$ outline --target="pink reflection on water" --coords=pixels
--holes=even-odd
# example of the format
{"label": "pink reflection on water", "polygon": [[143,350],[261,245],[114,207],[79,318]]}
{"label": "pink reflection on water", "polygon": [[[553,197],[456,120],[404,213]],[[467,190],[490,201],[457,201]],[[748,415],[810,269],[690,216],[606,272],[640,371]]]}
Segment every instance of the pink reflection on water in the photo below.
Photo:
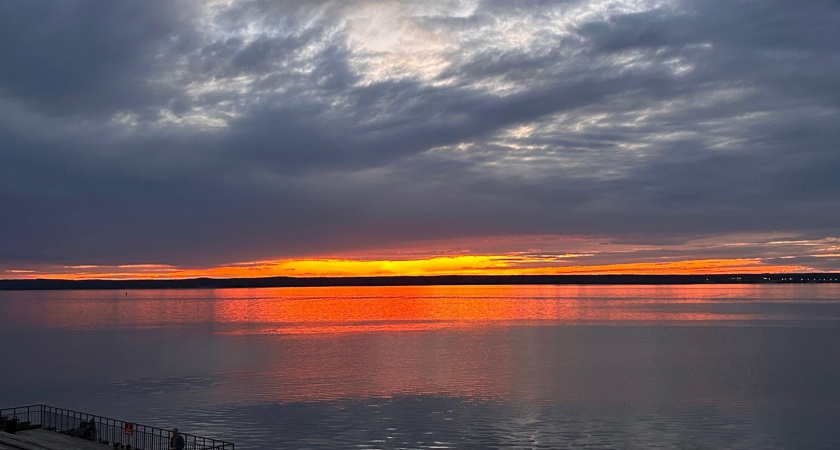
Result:
{"label": "pink reflection on water", "polygon": [[[138,329],[184,327],[199,324],[217,325],[219,333],[244,334],[308,334],[455,329],[518,324],[540,325],[585,323],[664,322],[692,322],[773,319],[752,312],[723,310],[719,306],[735,303],[786,302],[795,300],[797,293],[787,286],[747,285],[703,286],[464,286],[362,287],[183,290],[17,292],[0,293],[4,313],[0,323],[19,327],[89,329]],[[830,300],[833,288],[816,296]]]}
{"label": "pink reflection on water", "polygon": [[198,323],[210,322],[214,320],[213,305],[207,295],[210,291],[164,290],[118,291],[109,290],[94,291],[35,291],[7,292],[0,297],[0,301],[6,313],[0,321],[20,327],[35,328],[104,329],[135,329],[168,328]]}
{"label": "pink reflection on water", "polygon": [[[838,302],[838,287],[728,285],[724,286],[464,286],[128,291],[0,292],[0,327],[114,330],[177,328],[177,333],[130,333],[131,338],[139,337],[179,348],[177,358],[165,363],[177,368],[187,358],[198,367],[210,368],[214,384],[197,392],[221,403],[316,401],[432,394],[483,400],[586,401],[598,403],[618,400],[629,403],[685,398],[692,401],[746,398],[754,387],[726,371],[732,367],[750,371],[750,357],[768,351],[760,336],[736,329],[706,331],[699,328],[674,333],[674,327],[621,327],[641,323],[672,324],[745,323],[758,319],[775,319],[762,306],[775,302]],[[594,324],[608,327],[546,327],[541,325]],[[150,358],[166,358],[166,352],[147,352]],[[698,379],[697,368],[714,371]],[[709,370],[707,361],[726,361]]]}

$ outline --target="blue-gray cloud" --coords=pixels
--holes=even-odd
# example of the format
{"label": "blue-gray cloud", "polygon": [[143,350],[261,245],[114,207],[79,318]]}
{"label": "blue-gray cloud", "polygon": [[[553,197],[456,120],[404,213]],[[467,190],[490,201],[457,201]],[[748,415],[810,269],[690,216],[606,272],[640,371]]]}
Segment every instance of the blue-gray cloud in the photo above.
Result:
{"label": "blue-gray cloud", "polygon": [[649,235],[651,241],[719,233],[793,233],[817,238],[835,235],[839,225],[840,117],[840,10],[834,1],[621,1],[261,2],[68,2],[9,1],[0,7],[0,265],[55,263],[135,263],[206,264],[318,254],[417,240],[504,234],[552,234]]}

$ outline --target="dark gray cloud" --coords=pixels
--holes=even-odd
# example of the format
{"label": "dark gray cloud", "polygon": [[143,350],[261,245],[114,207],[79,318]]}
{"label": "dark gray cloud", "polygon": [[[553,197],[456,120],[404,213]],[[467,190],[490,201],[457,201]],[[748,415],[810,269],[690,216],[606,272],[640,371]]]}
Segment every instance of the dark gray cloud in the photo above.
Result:
{"label": "dark gray cloud", "polygon": [[[331,253],[429,239],[528,234],[646,236],[652,242],[741,233],[794,233],[816,239],[837,235],[839,214],[840,128],[840,8],[832,1],[568,2],[233,2],[71,2],[10,1],[0,5],[0,196],[0,265],[161,263],[197,265]],[[832,268],[837,259],[813,257],[813,267]]]}
{"label": "dark gray cloud", "polygon": [[0,65],[4,68],[0,76],[3,96],[25,99],[26,105],[53,115],[94,115],[108,114],[119,108],[136,109],[149,106],[171,95],[169,90],[153,83],[154,67],[166,63],[167,53],[178,50],[178,42],[192,31],[179,28],[177,19],[179,12],[169,1],[136,2],[80,1],[56,2],[27,2],[13,1],[0,4]]}

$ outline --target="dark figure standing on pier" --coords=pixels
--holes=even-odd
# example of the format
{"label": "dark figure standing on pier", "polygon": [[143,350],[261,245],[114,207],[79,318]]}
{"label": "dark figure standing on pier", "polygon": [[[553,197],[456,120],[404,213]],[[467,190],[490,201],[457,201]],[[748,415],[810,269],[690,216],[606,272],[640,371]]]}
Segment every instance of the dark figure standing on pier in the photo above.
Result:
{"label": "dark figure standing on pier", "polygon": [[95,424],[94,419],[90,419],[89,424],[89,435],[87,438],[91,440],[96,441],[98,436],[97,431],[96,425]]}
{"label": "dark figure standing on pier", "polygon": [[173,428],[169,446],[170,450],[184,450],[185,444],[184,437],[180,435],[177,428]]}
{"label": "dark figure standing on pier", "polygon": [[89,434],[89,425],[87,421],[81,421],[79,426],[77,428],[76,432],[76,436],[83,438],[87,438]]}
{"label": "dark figure standing on pier", "polygon": [[93,418],[89,421],[82,421],[79,426],[77,432],[77,436],[85,439],[92,440],[96,440],[97,432],[95,424]]}

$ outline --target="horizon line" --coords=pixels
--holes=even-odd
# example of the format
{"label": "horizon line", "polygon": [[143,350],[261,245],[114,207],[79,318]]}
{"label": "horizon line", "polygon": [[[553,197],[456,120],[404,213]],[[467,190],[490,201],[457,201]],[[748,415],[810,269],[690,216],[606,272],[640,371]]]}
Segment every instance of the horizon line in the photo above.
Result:
{"label": "horizon line", "polygon": [[122,289],[209,288],[321,287],[362,286],[407,286],[460,285],[567,285],[571,284],[592,285],[622,284],[626,285],[657,284],[740,284],[787,283],[840,283],[840,272],[752,273],[735,273],[724,274],[553,274],[461,275],[455,274],[433,275],[329,276],[306,277],[286,276],[214,278],[210,277],[138,279],[76,279],[58,278],[0,279],[0,290]]}

